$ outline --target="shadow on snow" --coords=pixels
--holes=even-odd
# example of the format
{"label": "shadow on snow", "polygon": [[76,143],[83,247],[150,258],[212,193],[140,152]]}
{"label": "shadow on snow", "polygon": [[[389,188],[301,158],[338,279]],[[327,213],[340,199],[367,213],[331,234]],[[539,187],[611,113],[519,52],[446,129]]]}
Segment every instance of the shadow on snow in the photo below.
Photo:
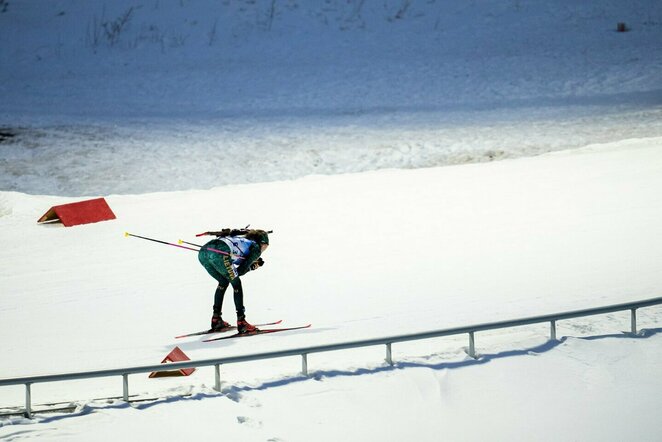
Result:
{"label": "shadow on snow", "polygon": [[[236,402],[240,401],[242,392],[262,391],[311,380],[319,380],[341,377],[363,376],[413,368],[426,368],[434,370],[449,370],[460,369],[464,367],[486,364],[494,360],[534,354],[540,354],[548,352],[567,341],[568,336],[556,340],[550,340],[543,344],[529,348],[492,353],[479,354],[476,359],[468,357],[461,361],[431,363],[419,362],[394,362],[393,366],[385,365],[369,368],[361,368],[353,370],[318,370],[308,376],[300,375],[265,382],[258,385],[231,386],[223,389],[221,393],[198,393],[188,396],[176,396],[159,399],[143,403],[133,403],[119,402],[97,406],[87,404],[77,411],[71,414],[53,416],[39,419],[36,423],[49,423],[73,417],[87,415],[99,410],[130,408],[140,410],[144,410],[160,405],[183,401],[197,401],[215,398],[227,398]],[[583,337],[577,337],[574,339],[589,341],[607,339],[644,339],[662,332],[662,328],[642,329],[636,336],[627,332]],[[13,423],[19,423],[36,422],[22,419]]]}

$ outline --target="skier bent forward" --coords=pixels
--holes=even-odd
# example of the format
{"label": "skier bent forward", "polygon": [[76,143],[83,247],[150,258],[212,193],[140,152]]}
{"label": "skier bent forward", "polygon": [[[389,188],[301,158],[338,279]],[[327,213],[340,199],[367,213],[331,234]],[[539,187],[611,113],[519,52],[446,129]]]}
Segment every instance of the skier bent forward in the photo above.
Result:
{"label": "skier bent forward", "polygon": [[224,229],[217,232],[206,232],[207,235],[214,235],[218,237],[206,243],[200,250],[198,254],[199,261],[206,270],[218,283],[214,296],[213,312],[211,322],[211,330],[216,331],[228,328],[232,325],[222,320],[222,305],[225,292],[230,284],[233,286],[235,307],[237,316],[237,328],[239,333],[248,333],[258,331],[256,327],[247,322],[245,316],[245,307],[243,301],[243,291],[240,277],[251,270],[255,270],[265,264],[260,255],[268,248],[269,242],[268,234],[265,230],[254,229],[250,230],[242,229]]}

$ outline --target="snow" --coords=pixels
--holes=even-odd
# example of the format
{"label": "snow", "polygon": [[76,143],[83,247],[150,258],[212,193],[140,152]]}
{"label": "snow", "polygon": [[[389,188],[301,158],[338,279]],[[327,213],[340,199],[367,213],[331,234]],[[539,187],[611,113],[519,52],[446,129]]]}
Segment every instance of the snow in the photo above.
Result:
{"label": "snow", "polygon": [[[430,330],[660,297],[662,266],[661,6],[656,1],[581,3],[561,1],[466,2],[226,1],[10,2],[0,18],[0,127],[17,135],[0,143],[0,329],[3,340],[0,379],[158,363],[176,344],[194,360]],[[222,366],[222,393],[213,391],[214,369],[202,367],[189,377],[164,379],[130,376],[130,393],[145,402],[98,399],[121,396],[120,377],[32,385],[33,404],[75,403],[75,413],[37,414],[36,420],[0,416],[0,437],[7,440],[196,440],[211,437],[239,440],[659,440],[662,306],[638,310],[639,335],[629,335],[629,311],[558,322],[558,341],[550,341],[548,324],[477,333],[477,360],[466,356],[466,335],[393,345],[395,368],[385,365],[383,346],[309,355],[310,377],[301,377],[298,357]],[[196,232],[249,224],[274,230],[263,268],[243,278],[249,321],[283,320],[283,326],[313,322],[312,329],[213,343],[172,337],[207,327],[215,284],[189,251],[124,236],[125,231],[172,242],[197,241]],[[102,195],[118,219],[84,226],[37,225],[35,221],[53,205]],[[23,404],[24,387],[0,387],[0,410]],[[99,27],[131,10],[129,22],[116,40],[104,37]],[[228,293],[224,312],[232,322],[232,299]],[[615,33],[619,21],[627,22],[632,32]]]}
{"label": "snow", "polygon": [[[569,338],[555,346],[520,355],[498,357],[486,363],[463,361],[452,364],[437,362],[412,363],[395,370],[337,371],[309,381],[295,378],[217,396],[209,391],[198,391],[189,398],[177,400],[164,399],[150,404],[86,406],[76,418],[47,418],[33,434],[48,440],[89,440],[91,433],[80,428],[95,428],[94,440],[185,439],[196,440],[220,434],[239,440],[408,440],[414,438],[424,440],[590,440],[656,440],[660,429],[655,423],[660,400],[650,392],[660,392],[660,382],[649,358],[659,350],[660,340],[658,335],[642,339],[623,339],[615,337],[593,340]],[[7,434],[17,433],[26,427],[7,427]]]}
{"label": "snow", "polygon": [[[313,0],[305,2],[153,0],[145,3],[124,1],[12,2],[0,20],[0,65],[12,68],[0,70],[0,117],[3,125],[20,128],[16,142],[4,146],[0,169],[0,188],[37,194],[78,196],[202,189],[230,184],[288,180],[314,174],[332,174],[388,168],[417,168],[531,155],[623,139],[662,136],[661,5],[654,1],[603,1],[598,5],[564,1],[413,1],[401,19],[394,18],[406,2],[400,0],[370,1]],[[130,10],[129,19],[116,40],[104,35],[102,23],[115,23]],[[627,22],[632,32],[615,33],[617,22]],[[273,20],[269,20],[272,4],[276,5]],[[242,158],[241,167],[227,167]]]}

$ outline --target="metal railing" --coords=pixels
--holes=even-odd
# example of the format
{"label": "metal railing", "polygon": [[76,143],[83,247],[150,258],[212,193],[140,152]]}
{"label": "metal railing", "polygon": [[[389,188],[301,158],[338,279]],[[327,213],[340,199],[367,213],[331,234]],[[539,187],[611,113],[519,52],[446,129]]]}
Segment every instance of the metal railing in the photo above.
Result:
{"label": "metal railing", "polygon": [[468,355],[475,358],[475,336],[477,332],[542,323],[550,323],[550,340],[556,340],[556,321],[631,310],[631,334],[637,334],[637,309],[662,304],[662,297],[638,301],[580,310],[557,313],[512,320],[487,323],[416,333],[306,347],[236,356],[168,363],[166,367],[162,364],[148,365],[82,372],[4,379],[0,379],[0,386],[25,385],[25,417],[32,418],[31,385],[37,383],[118,376],[123,377],[123,400],[128,402],[129,394],[128,376],[133,374],[166,370],[173,370],[211,366],[215,366],[215,391],[221,391],[220,365],[293,356],[300,356],[302,360],[302,374],[308,377],[308,354],[379,345],[386,345],[386,363],[393,367],[392,347],[394,343],[463,334],[467,334],[469,338]]}

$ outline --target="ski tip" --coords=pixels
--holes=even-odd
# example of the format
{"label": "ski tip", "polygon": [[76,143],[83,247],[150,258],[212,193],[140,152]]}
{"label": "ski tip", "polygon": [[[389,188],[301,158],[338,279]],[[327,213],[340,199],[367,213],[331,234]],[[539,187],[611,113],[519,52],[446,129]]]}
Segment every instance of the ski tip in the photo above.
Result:
{"label": "ski tip", "polygon": [[178,242],[178,244],[181,244],[179,245],[183,244],[183,240],[179,239]]}
{"label": "ski tip", "polygon": [[130,236],[129,235],[129,232],[126,232],[125,230],[124,235],[126,237]]}

